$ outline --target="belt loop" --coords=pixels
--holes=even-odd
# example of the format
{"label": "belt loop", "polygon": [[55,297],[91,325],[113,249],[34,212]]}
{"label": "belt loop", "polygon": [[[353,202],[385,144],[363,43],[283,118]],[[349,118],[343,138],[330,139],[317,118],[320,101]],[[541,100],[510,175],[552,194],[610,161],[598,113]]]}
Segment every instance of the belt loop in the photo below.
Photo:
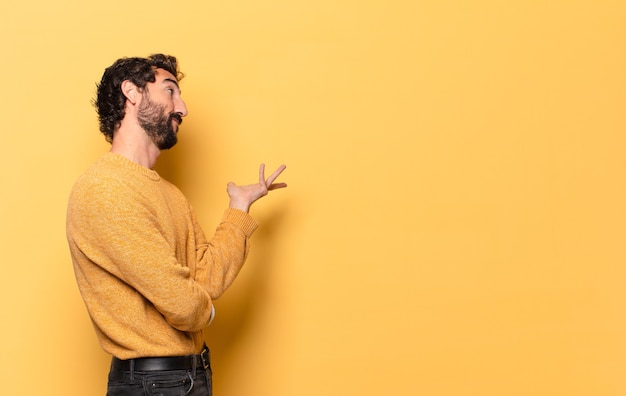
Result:
{"label": "belt loop", "polygon": [[134,369],[135,361],[136,360],[132,359],[130,361],[130,380],[133,381],[134,381]]}
{"label": "belt loop", "polygon": [[194,355],[192,355],[192,374],[193,378],[196,378],[197,360],[197,357]]}
{"label": "belt loop", "polygon": [[202,351],[200,355],[203,365],[204,370],[206,371],[210,366],[210,351],[206,345],[207,344],[205,344]]}

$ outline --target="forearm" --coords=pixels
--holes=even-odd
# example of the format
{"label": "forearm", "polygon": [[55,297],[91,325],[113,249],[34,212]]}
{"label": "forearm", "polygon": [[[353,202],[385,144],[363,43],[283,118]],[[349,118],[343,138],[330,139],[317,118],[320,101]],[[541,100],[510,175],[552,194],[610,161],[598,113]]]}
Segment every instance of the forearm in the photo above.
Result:
{"label": "forearm", "polygon": [[250,208],[251,204],[247,199],[239,197],[231,197],[229,203],[229,208],[231,209],[235,209],[243,212],[248,213]]}
{"label": "forearm", "polygon": [[204,286],[212,299],[218,299],[235,280],[245,261],[249,250],[249,238],[257,227],[257,223],[246,213],[238,209],[230,208],[224,214],[222,220],[210,242],[206,243],[199,243],[198,269],[196,273],[196,281]]}

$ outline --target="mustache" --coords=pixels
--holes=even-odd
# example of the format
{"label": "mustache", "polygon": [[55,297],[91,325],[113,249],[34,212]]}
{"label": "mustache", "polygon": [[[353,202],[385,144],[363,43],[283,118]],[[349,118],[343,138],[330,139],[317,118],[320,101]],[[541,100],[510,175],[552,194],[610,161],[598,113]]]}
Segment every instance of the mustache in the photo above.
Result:
{"label": "mustache", "polygon": [[175,119],[178,123],[179,125],[182,124],[183,120],[179,113],[171,113],[169,117],[169,121],[171,122],[171,120]]}

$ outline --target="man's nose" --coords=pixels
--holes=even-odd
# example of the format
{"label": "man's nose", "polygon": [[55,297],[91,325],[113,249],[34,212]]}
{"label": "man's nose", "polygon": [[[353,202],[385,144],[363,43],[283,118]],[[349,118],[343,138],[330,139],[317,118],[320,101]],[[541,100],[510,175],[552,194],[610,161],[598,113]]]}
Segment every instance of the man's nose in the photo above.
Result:
{"label": "man's nose", "polygon": [[175,112],[179,114],[181,117],[185,117],[188,113],[187,108],[185,103],[181,98],[177,103],[175,107]]}

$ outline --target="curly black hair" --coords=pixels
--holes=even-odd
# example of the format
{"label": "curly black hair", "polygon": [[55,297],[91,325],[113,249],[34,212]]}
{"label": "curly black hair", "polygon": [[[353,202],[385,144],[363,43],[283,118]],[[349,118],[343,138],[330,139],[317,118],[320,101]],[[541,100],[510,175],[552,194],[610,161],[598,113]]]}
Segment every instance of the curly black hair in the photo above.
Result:
{"label": "curly black hair", "polygon": [[178,70],[176,57],[162,54],[153,54],[146,58],[135,57],[118,59],[115,63],[106,69],[101,80],[97,85],[97,95],[93,103],[96,108],[99,117],[100,129],[108,142],[112,142],[114,132],[120,125],[125,115],[125,108],[126,98],[123,93],[121,87],[123,81],[128,80],[135,84],[138,88],[143,89],[147,83],[156,81],[155,72],[158,67],[171,73],[180,81],[185,75]]}

